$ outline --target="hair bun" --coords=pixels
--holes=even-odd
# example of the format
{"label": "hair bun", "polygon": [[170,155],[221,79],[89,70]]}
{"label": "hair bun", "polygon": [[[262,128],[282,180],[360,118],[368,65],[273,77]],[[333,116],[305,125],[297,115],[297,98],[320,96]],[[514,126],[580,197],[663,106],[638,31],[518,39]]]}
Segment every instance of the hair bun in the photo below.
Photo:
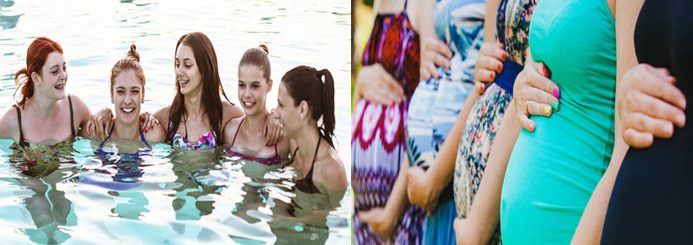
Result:
{"label": "hair bun", "polygon": [[261,44],[257,47],[262,50],[267,54],[269,54],[268,48],[265,44]]}
{"label": "hair bun", "polygon": [[135,44],[134,43],[130,45],[130,48],[126,56],[126,57],[130,57],[134,58],[137,62],[140,62],[140,56],[138,52]]}

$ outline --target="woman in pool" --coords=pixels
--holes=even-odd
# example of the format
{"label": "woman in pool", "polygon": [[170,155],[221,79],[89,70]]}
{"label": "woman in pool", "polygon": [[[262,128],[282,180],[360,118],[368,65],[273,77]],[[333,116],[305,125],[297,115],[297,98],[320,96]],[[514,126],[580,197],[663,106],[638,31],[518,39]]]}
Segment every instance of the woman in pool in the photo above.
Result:
{"label": "woman in pool", "polygon": [[104,143],[109,139],[114,140],[126,140],[139,142],[150,149],[150,143],[156,143],[163,142],[165,138],[165,133],[161,125],[156,125],[145,133],[141,128],[142,121],[138,120],[141,109],[141,105],[144,101],[146,79],[145,78],[143,69],[139,62],[140,58],[135,45],[132,44],[126,56],[115,63],[111,71],[110,82],[110,86],[111,100],[114,105],[115,113],[115,121],[112,127],[108,131],[106,140],[100,144],[99,150],[103,148]]}
{"label": "woman in pool", "polygon": [[[334,83],[331,73],[325,69],[319,71],[314,68],[306,66],[298,66],[289,71],[283,76],[278,92],[278,105],[276,113],[283,126],[285,137],[293,140],[298,147],[293,147],[292,164],[303,177],[295,181],[297,190],[307,193],[326,193],[330,190],[346,190],[347,182],[344,166],[334,147],[333,141],[335,124],[334,107]],[[317,125],[322,116],[322,125]]]}
{"label": "woman in pool", "polygon": [[115,107],[115,121],[107,132],[106,139],[100,143],[95,152],[98,156],[102,157],[106,164],[115,165],[118,171],[115,175],[108,173],[115,182],[104,182],[98,181],[85,175],[81,176],[80,181],[99,185],[107,188],[120,190],[133,188],[140,185],[140,183],[132,183],[131,178],[136,178],[142,176],[143,172],[138,166],[142,161],[141,156],[148,153],[152,149],[150,144],[163,142],[165,138],[165,133],[161,125],[156,125],[145,132],[141,129],[144,122],[138,120],[141,108],[140,104],[144,103],[144,87],[146,81],[142,67],[139,62],[139,54],[136,50],[136,46],[132,44],[126,56],[115,63],[111,71],[110,86],[111,100]]}
{"label": "woman in pool", "polygon": [[265,123],[269,117],[270,113],[266,110],[266,100],[267,94],[272,88],[273,82],[270,77],[271,75],[271,68],[268,56],[268,48],[263,44],[258,47],[249,49],[244,53],[239,63],[238,70],[238,96],[241,105],[245,113],[244,117],[232,119],[224,128],[224,141],[228,144],[227,153],[233,156],[238,156],[244,159],[252,160],[265,165],[272,165],[280,162],[287,155],[289,147],[289,143],[286,137],[277,144],[273,146],[267,146],[264,132],[265,128]]}
{"label": "woman in pool", "polygon": [[204,33],[194,32],[183,35],[178,41],[176,46],[174,67],[176,76],[175,90],[176,94],[170,106],[166,106],[154,114],[164,127],[167,133],[166,140],[176,147],[193,150],[204,149],[213,149],[219,145],[223,145],[222,130],[224,125],[233,118],[237,118],[243,115],[241,109],[227,101],[222,102],[220,95],[226,96],[222,86],[218,70],[216,54],[210,40]]}
{"label": "woman in pool", "polygon": [[87,123],[91,117],[91,113],[88,107],[79,97],[66,94],[67,69],[62,47],[56,42],[45,37],[39,37],[32,42],[27,50],[26,67],[15,73],[15,82],[20,93],[20,99],[3,116],[0,120],[0,138],[10,138],[20,145],[26,145],[32,143],[47,145],[53,145],[73,139]]}

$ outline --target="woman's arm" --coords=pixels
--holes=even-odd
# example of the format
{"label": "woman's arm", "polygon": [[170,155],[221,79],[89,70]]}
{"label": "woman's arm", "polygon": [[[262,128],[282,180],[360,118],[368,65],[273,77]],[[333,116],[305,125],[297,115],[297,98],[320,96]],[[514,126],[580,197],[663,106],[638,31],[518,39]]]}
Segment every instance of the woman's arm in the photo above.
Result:
{"label": "woman's arm", "polygon": [[521,128],[515,116],[514,107],[509,106],[502,120],[493,142],[482,179],[469,212],[465,220],[456,219],[455,224],[455,231],[458,244],[487,244],[498,224],[500,216],[500,199],[502,186],[507,165]]}
{"label": "woman's arm", "polygon": [[408,203],[406,197],[406,186],[407,184],[406,173],[409,166],[409,161],[405,153],[404,161],[401,162],[398,176],[385,206],[376,208],[366,211],[362,211],[358,213],[359,218],[362,222],[367,223],[372,231],[377,235],[384,239],[388,239],[392,237],[394,230],[401,215]]}
{"label": "woman's arm", "polygon": [[452,180],[457,153],[461,139],[469,113],[480,96],[478,93],[471,93],[462,108],[451,130],[436,157],[435,161],[428,170],[424,172],[420,167],[413,167],[409,169],[407,179],[408,177],[407,193],[410,202],[426,210],[430,216],[435,210],[438,197],[447,184]]}
{"label": "woman's arm", "polygon": [[[573,244],[598,244],[601,238],[602,230],[608,205],[613,187],[623,159],[628,148],[621,135],[621,119],[616,112],[615,117],[614,147],[610,163],[606,171],[594,191],[584,211],[577,228],[572,241]],[[617,71],[616,86],[617,88],[626,71],[637,65],[637,59],[635,55],[634,42],[633,38],[636,21],[644,0],[637,0],[626,3],[620,1],[616,3],[616,15]],[[615,110],[618,111],[617,103],[615,103]]]}

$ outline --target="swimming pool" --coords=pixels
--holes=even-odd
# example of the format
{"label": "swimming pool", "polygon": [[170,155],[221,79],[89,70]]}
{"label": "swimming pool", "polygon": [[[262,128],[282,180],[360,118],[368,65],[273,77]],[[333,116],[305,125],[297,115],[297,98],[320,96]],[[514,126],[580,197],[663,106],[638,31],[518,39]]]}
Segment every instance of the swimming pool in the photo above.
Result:
{"label": "swimming pool", "polygon": [[[203,153],[179,152],[164,144],[158,145],[135,166],[106,164],[93,154],[93,142],[80,138],[60,156],[43,160],[52,163],[45,171],[52,173],[43,178],[32,178],[20,173],[21,167],[9,161],[16,155],[10,148],[11,141],[0,140],[0,225],[5,228],[0,233],[6,243],[50,243],[57,242],[80,243],[128,242],[147,243],[241,243],[245,244],[322,242],[341,244],[350,243],[351,190],[347,190],[338,207],[308,216],[308,210],[321,209],[320,196],[307,196],[292,190],[294,170],[290,168],[271,168],[209,152]],[[111,65],[125,54],[130,43],[137,43],[147,81],[143,111],[154,111],[171,102],[174,90],[173,55],[176,40],[184,33],[200,30],[210,37],[216,49],[223,85],[230,100],[236,102],[237,63],[244,51],[261,43],[268,44],[274,82],[279,81],[284,72],[299,64],[330,69],[335,79],[337,149],[345,165],[350,163],[349,145],[350,1],[255,1],[251,3],[231,1],[121,1],[62,1],[26,1],[0,5],[0,111],[4,112],[12,103],[14,90],[13,75],[23,65],[28,44],[35,36],[46,36],[59,42],[65,51],[69,75],[67,91],[79,95],[94,110],[112,106],[108,94],[108,78]],[[268,107],[276,107],[276,84],[268,97]]]}

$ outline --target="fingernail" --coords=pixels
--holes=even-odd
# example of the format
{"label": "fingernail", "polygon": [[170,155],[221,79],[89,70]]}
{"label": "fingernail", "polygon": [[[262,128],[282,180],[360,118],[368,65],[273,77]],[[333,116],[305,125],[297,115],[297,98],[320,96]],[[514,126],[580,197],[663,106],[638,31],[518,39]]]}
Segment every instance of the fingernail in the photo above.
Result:
{"label": "fingernail", "polygon": [[676,116],[676,118],[675,119],[678,125],[683,126],[685,125],[686,118],[684,114],[680,113]]}
{"label": "fingernail", "polygon": [[681,109],[685,109],[686,107],[686,100],[684,97],[682,100],[681,98],[680,104],[684,107]]}
{"label": "fingernail", "polygon": [[497,67],[498,70],[502,70],[502,64],[498,64]]}
{"label": "fingernail", "polygon": [[495,78],[496,73],[495,75],[495,73],[491,73],[491,80],[494,80]]}
{"label": "fingernail", "polygon": [[542,66],[543,72],[545,77],[550,78],[551,78],[551,73],[547,66],[545,64]]}
{"label": "fingernail", "polygon": [[481,86],[477,86],[477,90],[479,94],[483,94],[484,90],[485,90],[485,86],[483,85],[479,85]]}
{"label": "fingernail", "polygon": [[502,59],[505,61],[507,59],[507,55],[504,51],[502,54]]}
{"label": "fingernail", "polygon": [[[548,105],[545,105],[544,107],[544,111],[545,115],[549,116],[551,112],[551,109],[552,107]],[[553,103],[552,104],[553,106]]]}
{"label": "fingernail", "polygon": [[668,123],[665,129],[665,131],[668,133],[666,134],[673,135],[674,127],[674,125],[669,123]]}
{"label": "fingernail", "polygon": [[559,104],[557,100],[552,100],[551,104],[551,108],[552,107],[554,111],[558,111],[559,109]]}
{"label": "fingernail", "polygon": [[554,89],[553,91],[553,95],[557,100],[560,96],[560,91],[558,89]]}

